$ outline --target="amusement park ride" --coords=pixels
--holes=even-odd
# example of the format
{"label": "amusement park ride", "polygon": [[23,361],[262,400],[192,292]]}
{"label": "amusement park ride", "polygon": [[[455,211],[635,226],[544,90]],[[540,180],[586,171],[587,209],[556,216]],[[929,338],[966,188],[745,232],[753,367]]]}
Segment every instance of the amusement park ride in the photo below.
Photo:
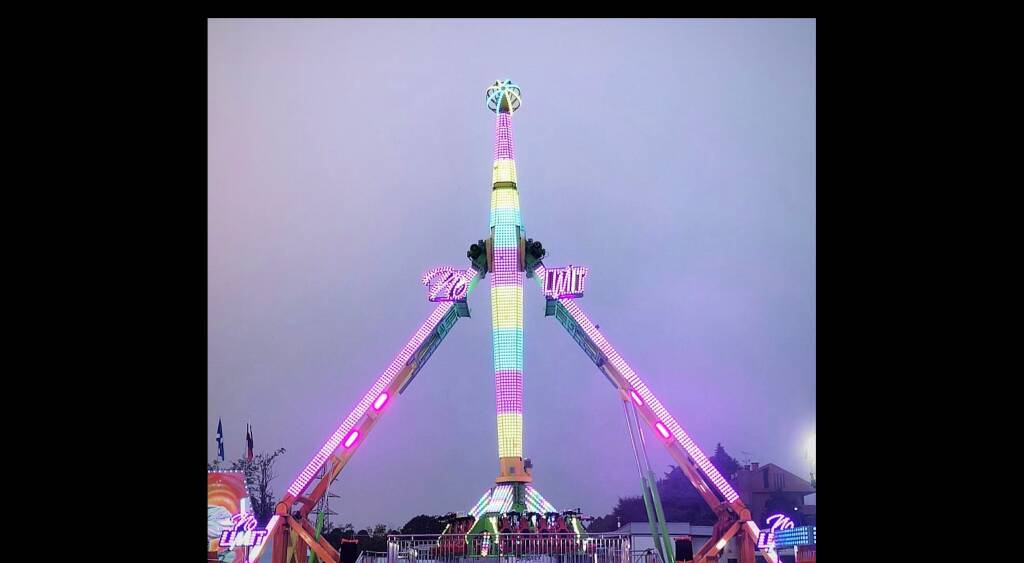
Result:
{"label": "amusement park ride", "polygon": [[[640,426],[645,422],[657,442],[661,442],[717,517],[712,538],[692,558],[697,563],[714,562],[730,540],[737,539],[741,563],[754,563],[759,530],[739,495],[578,305],[587,271],[583,267],[547,268],[542,261],[546,253],[540,242],[525,237],[520,210],[511,124],[512,114],[521,107],[521,89],[509,80],[496,81],[486,90],[486,106],[496,114],[489,235],[468,248],[469,268],[440,267],[428,272],[421,280],[428,288],[428,300],[438,304],[341,424],[290,485],[266,527],[268,540],[250,551],[249,563],[257,561],[267,543],[272,543],[272,563],[306,562],[306,545],[325,563],[338,563],[338,552],[318,533],[308,517],[374,426],[406,389],[460,317],[470,317],[467,299],[481,278],[491,276],[493,365],[496,389],[499,475],[465,517],[452,522],[439,542],[464,540],[466,534],[517,532],[566,532],[584,535],[578,513],[558,513],[533,485],[530,459],[524,459],[522,450],[523,414],[523,279],[533,277],[546,295],[546,316],[554,316],[616,389],[625,410],[651,522],[664,521],[649,462],[644,470],[636,443],[640,444],[646,462],[646,445]],[[662,525],[662,557],[667,563],[675,560],[669,540]],[[770,546],[761,549],[767,561],[778,562],[778,555]]]}

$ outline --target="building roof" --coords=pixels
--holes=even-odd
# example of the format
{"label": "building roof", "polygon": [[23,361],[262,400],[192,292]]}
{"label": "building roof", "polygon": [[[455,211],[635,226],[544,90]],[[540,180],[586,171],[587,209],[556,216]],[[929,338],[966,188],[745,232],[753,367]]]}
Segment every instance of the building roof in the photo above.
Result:
{"label": "building roof", "polygon": [[[678,535],[685,535],[709,537],[712,536],[713,526],[692,525],[688,522],[666,522],[669,534],[673,536]],[[634,536],[651,536],[651,527],[649,522],[630,522],[619,528],[615,533]]]}
{"label": "building roof", "polygon": [[736,486],[742,493],[763,492],[772,492],[776,491],[809,494],[815,493],[816,489],[806,480],[772,463],[762,465],[753,465],[747,470],[746,466],[738,471],[736,475]]}

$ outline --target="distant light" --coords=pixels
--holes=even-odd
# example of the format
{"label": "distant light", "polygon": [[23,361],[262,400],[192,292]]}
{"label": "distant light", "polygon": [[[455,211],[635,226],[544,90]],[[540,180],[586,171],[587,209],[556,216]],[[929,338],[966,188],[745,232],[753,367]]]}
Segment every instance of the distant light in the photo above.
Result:
{"label": "distant light", "polygon": [[721,550],[725,547],[727,543],[727,539],[720,539],[716,544],[716,550],[722,551]]}
{"label": "distant light", "polygon": [[663,423],[659,421],[655,424],[656,428],[661,435],[666,439],[670,437],[670,433],[669,432]]}
{"label": "distant light", "polygon": [[635,403],[639,406],[643,406],[643,404],[644,404],[642,400],[634,390],[630,390],[630,394]]}
{"label": "distant light", "polygon": [[344,447],[348,448],[352,446],[357,440],[359,436],[359,431],[353,431],[346,439],[344,442]]}
{"label": "distant light", "polygon": [[376,399],[373,405],[374,410],[379,411],[383,406],[389,399],[388,393],[384,392]]}

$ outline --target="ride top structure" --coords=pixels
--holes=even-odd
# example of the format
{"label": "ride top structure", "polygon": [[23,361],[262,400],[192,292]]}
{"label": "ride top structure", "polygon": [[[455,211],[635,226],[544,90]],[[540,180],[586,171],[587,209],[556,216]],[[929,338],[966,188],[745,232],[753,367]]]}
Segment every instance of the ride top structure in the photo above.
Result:
{"label": "ride top structure", "polygon": [[[306,563],[305,544],[324,563],[338,563],[339,553],[323,538],[308,517],[373,428],[409,385],[460,317],[470,317],[467,300],[481,278],[491,275],[493,365],[496,393],[499,472],[494,483],[458,523],[459,534],[501,533],[514,521],[517,532],[532,526],[519,515],[542,514],[540,529],[584,534],[577,512],[558,513],[533,485],[530,460],[523,458],[523,277],[534,279],[546,297],[545,316],[554,316],[613,386],[624,408],[654,535],[664,541],[658,551],[664,561],[674,560],[641,429],[643,425],[664,446],[717,517],[713,537],[693,556],[696,563],[711,563],[733,538],[739,543],[740,563],[753,563],[759,529],[736,492],[671,414],[593,323],[576,301],[582,295],[587,268],[575,266],[548,268],[541,262],[546,253],[541,242],[526,238],[520,209],[511,121],[522,102],[520,87],[508,80],[495,81],[486,91],[486,105],[496,116],[489,235],[468,248],[469,268],[442,266],[429,271],[421,279],[435,308],[287,489],[266,527],[268,539],[249,553],[248,562],[256,562],[268,543],[272,544],[272,563]],[[767,561],[777,563],[779,557],[769,545],[761,549]]]}

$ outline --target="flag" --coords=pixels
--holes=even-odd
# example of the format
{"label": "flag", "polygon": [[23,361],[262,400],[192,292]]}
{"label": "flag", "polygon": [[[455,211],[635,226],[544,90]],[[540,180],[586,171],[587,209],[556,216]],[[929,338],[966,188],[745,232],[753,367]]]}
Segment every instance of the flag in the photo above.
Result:
{"label": "flag", "polygon": [[223,441],[223,436],[222,423],[219,417],[218,424],[218,428],[217,432],[216,439],[218,446],[218,454],[221,461],[225,460],[224,446]]}
{"label": "flag", "polygon": [[247,423],[247,431],[246,435],[247,447],[247,460],[251,462],[254,456],[253,453],[253,439],[251,427],[251,424]]}

